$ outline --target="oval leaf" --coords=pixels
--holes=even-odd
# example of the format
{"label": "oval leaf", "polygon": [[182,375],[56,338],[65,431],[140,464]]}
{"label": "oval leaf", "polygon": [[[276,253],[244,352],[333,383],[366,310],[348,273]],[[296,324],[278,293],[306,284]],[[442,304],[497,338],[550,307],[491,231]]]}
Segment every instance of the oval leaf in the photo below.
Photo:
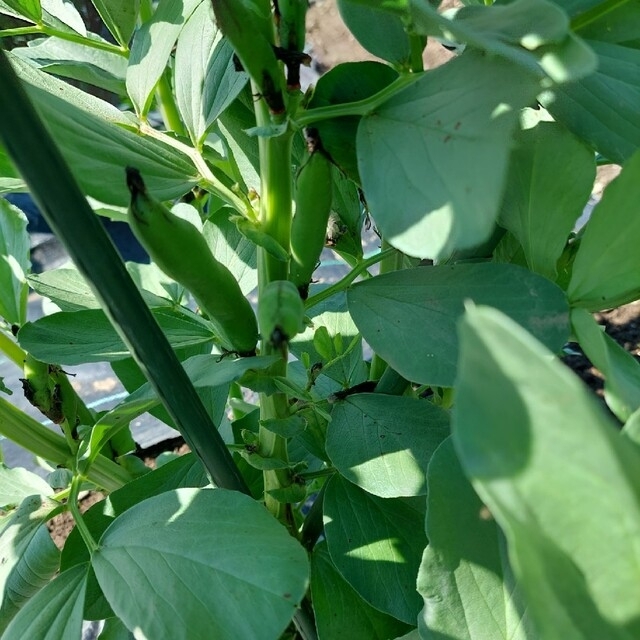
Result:
{"label": "oval leaf", "polygon": [[[102,310],[98,308],[74,312],[60,312],[23,325],[19,333],[19,340],[22,347],[44,362],[53,362],[64,365],[120,360],[130,355],[128,350]],[[152,313],[174,348],[210,342],[215,336],[205,322],[194,316],[169,309],[154,309]]]}
{"label": "oval leaf", "polygon": [[640,199],[640,151],[637,151],[625,165],[619,176],[605,189],[602,199],[594,209],[584,232],[573,266],[572,275],[568,289],[568,295],[572,304],[593,311],[614,307],[636,300],[640,295],[640,253],[637,248],[640,241],[640,216],[636,215],[637,203]]}
{"label": "oval leaf", "polygon": [[24,604],[45,586],[57,571],[59,566],[60,553],[54,544],[45,525],[51,513],[59,505],[55,502],[44,500],[38,495],[31,495],[22,501],[18,509],[3,518],[0,524],[0,635]]}
{"label": "oval leaf", "polygon": [[[594,9],[574,20],[577,35],[583,37],[597,57],[597,70],[584,79],[560,87],[542,95],[540,99],[554,117],[612,161],[620,164],[629,158],[640,147],[640,77],[637,71],[640,64],[640,51],[637,44],[640,33],[640,5],[635,2],[618,2],[610,5],[593,1],[581,3],[585,9]],[[566,9],[565,2],[556,2]]]}
{"label": "oval leaf", "polygon": [[319,640],[333,640],[337,638],[347,638],[351,640],[387,640],[398,636],[407,630],[407,625],[375,609],[361,598],[358,594],[344,579],[333,564],[326,547],[326,542],[322,542],[314,547],[311,562],[311,588],[313,599],[314,611]]}
{"label": "oval leaf", "polygon": [[513,573],[508,561],[504,536],[489,512],[480,500],[465,476],[455,453],[452,440],[448,439],[434,454],[429,466],[426,529],[430,544],[424,552],[418,580],[418,590],[426,602],[418,621],[422,638],[455,638],[459,640],[474,640],[479,637],[494,640],[529,640],[538,637],[532,630],[520,589],[514,583]]}
{"label": "oval leaf", "polygon": [[346,25],[363,47],[376,56],[397,65],[407,64],[411,54],[411,47],[409,37],[405,30],[402,19],[398,16],[387,13],[370,6],[364,6],[360,3],[347,0],[338,0],[337,4],[340,14]]}
{"label": "oval leaf", "polygon": [[472,308],[461,323],[461,349],[459,381],[453,416],[453,434],[456,448],[468,478],[507,536],[511,562],[541,637],[553,640],[606,638],[613,640],[634,638],[640,636],[640,574],[637,547],[631,542],[640,536],[640,455],[634,445],[621,437],[614,423],[605,415],[580,380],[522,328],[493,308]]}
{"label": "oval leaf", "polygon": [[66,83],[36,69],[28,63],[8,54],[16,72],[25,83],[25,88],[51,133],[85,193],[103,203],[127,207],[131,199],[125,183],[124,167],[128,165],[139,169],[149,189],[160,201],[183,195],[195,181],[195,170],[185,155],[161,142],[127,130],[136,125],[116,108],[71,86]]}
{"label": "oval leaf", "polygon": [[152,17],[142,25],[135,35],[131,49],[126,78],[127,91],[139,115],[145,115],[149,109],[152,92],[166,67],[174,45],[188,18],[203,0],[182,0],[178,2],[171,0],[160,0]]}
{"label": "oval leaf", "polygon": [[449,434],[449,417],[447,412],[428,402],[407,397],[388,396],[372,393],[351,395],[334,406],[327,436],[326,451],[334,465],[344,477],[368,492],[384,498],[422,495],[426,494],[426,470],[431,456],[437,447]]}
{"label": "oval leaf", "polygon": [[130,39],[133,33],[138,15],[140,0],[91,0],[103,21],[111,33],[121,46],[127,47]]}
{"label": "oval leaf", "polygon": [[505,264],[475,263],[409,269],[379,276],[353,286],[347,293],[350,313],[366,341],[397,371],[407,379],[415,382],[449,387],[453,385],[456,373],[458,346],[456,322],[463,312],[465,300],[496,307],[528,329],[553,351],[560,350],[569,335],[567,300],[561,289],[546,279],[520,267]]}
{"label": "oval leaf", "polygon": [[83,564],[75,567],[61,574],[50,583],[21,609],[2,636],[3,640],[50,640],[66,638],[77,638],[81,637],[88,564]]}
{"label": "oval leaf", "polygon": [[92,555],[92,564],[101,587],[114,611],[131,630],[138,629],[148,638],[170,637],[175,639],[204,638],[234,639],[243,638],[277,638],[290,621],[308,586],[308,562],[304,550],[260,504],[243,494],[221,489],[177,489],[149,499],[131,508],[113,522],[100,540],[100,548]]}
{"label": "oval leaf", "polygon": [[357,137],[358,165],[364,191],[372,214],[383,237],[400,250],[412,256],[432,259],[447,256],[457,249],[478,245],[490,235],[497,216],[506,173],[511,133],[517,122],[518,111],[531,102],[539,91],[538,81],[520,67],[497,57],[486,57],[477,52],[469,52],[432,71],[428,71],[411,86],[397,94],[360,122]]}
{"label": "oval leaf", "polygon": [[594,153],[563,126],[553,122],[539,121],[539,111],[528,109],[523,113],[524,129],[516,133],[515,140],[516,145],[512,152],[507,184],[498,222],[516,237],[523,249],[530,269],[553,280],[556,276],[556,264],[565,246],[567,239],[589,198],[595,177],[596,168]]}
{"label": "oval leaf", "polygon": [[[324,501],[325,535],[332,561],[342,575],[362,598],[375,608],[409,624],[414,624],[422,602],[416,591],[416,578],[422,552],[426,543],[424,532],[424,500],[382,499],[367,493],[339,476],[334,476],[327,486]],[[375,579],[372,579],[372,567],[375,567]]]}

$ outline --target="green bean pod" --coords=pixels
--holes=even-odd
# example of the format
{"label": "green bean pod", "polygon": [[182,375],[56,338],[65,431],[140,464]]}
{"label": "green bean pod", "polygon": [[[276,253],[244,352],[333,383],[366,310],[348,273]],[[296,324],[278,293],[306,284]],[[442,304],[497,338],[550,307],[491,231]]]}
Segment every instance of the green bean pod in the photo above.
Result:
{"label": "green bean pod", "polygon": [[213,6],[216,22],[221,31],[231,44],[243,67],[257,86],[272,113],[279,114],[285,112],[284,95],[284,78],[274,50],[274,26],[271,10],[271,3],[266,0],[214,0]]}
{"label": "green bean pod", "polygon": [[262,337],[277,348],[304,330],[304,305],[295,286],[291,282],[283,280],[271,281],[262,291],[259,298],[258,315]]}
{"label": "green bean pod", "polygon": [[296,183],[295,210],[291,230],[291,258],[289,279],[298,289],[302,298],[306,299],[310,282],[326,240],[327,227],[332,203],[332,170],[330,162],[322,150],[315,149],[300,170]]}
{"label": "green bean pod", "polygon": [[237,281],[229,270],[214,257],[202,234],[193,224],[177,216],[149,195],[138,170],[127,167],[127,185],[131,193],[130,224],[135,235],[162,271],[191,292],[200,308],[208,316],[220,338],[223,348],[241,355],[254,355],[258,337],[257,321],[251,305],[244,296]]}

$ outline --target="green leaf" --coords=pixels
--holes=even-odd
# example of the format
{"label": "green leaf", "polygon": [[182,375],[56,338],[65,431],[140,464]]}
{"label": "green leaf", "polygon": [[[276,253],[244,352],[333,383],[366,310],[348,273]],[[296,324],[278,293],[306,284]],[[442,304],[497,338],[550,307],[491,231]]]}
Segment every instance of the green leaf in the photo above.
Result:
{"label": "green leaf", "polygon": [[640,410],[636,410],[628,419],[625,424],[620,434],[635,445],[640,447]]}
{"label": "green leaf", "polygon": [[[5,148],[0,144],[0,176],[7,177],[15,178],[19,178],[19,174]],[[16,191],[20,191],[17,188]]]}
{"label": "green leaf", "polygon": [[37,68],[52,74],[84,82],[117,94],[124,94],[125,90],[124,81],[127,65],[125,57],[89,46],[54,37],[49,37],[40,40],[32,41],[28,47],[20,47],[13,49],[13,53],[18,57],[29,62]]}
{"label": "green leaf", "polygon": [[[309,354],[311,363],[324,362],[324,357],[317,351],[314,345],[315,330],[320,327],[325,327],[330,337],[334,340],[337,335],[341,336],[344,345],[350,345],[351,341],[358,336],[358,330],[347,309],[347,299],[345,293],[339,293],[306,310],[312,325],[307,327],[303,333],[297,335],[290,343],[290,350],[298,357],[305,352]],[[341,357],[336,357],[329,363],[325,361],[322,373],[346,387],[352,386],[367,379],[367,375],[362,358],[362,349],[360,343],[352,350]]]}
{"label": "green leaf", "polygon": [[605,378],[605,389],[604,394],[607,404],[613,413],[623,422],[627,421],[630,417],[640,406],[640,363],[614,340],[604,332],[603,328],[597,324],[592,315],[583,309],[572,309],[571,314],[571,325],[580,345],[591,362],[598,368]]}
{"label": "green leaf", "polygon": [[237,226],[228,218],[233,215],[237,213],[228,207],[223,207],[211,215],[204,224],[203,233],[208,245],[216,259],[226,266],[235,277],[244,295],[251,293],[258,285],[257,257],[256,246],[240,233]]}
{"label": "green leaf", "polygon": [[507,537],[511,562],[541,637],[551,640],[604,638],[630,640],[640,633],[640,577],[637,548],[629,542],[640,534],[640,452],[621,436],[580,380],[525,331],[494,308],[470,308],[461,324],[461,354],[456,402],[453,415],[453,439],[466,474]]}
{"label": "green leaf", "polygon": [[415,382],[449,387],[453,386],[456,374],[458,353],[457,320],[462,315],[466,299],[498,308],[533,333],[553,351],[558,351],[569,337],[568,308],[565,296],[561,289],[546,279],[518,266],[507,264],[473,263],[408,269],[375,277],[352,286],[347,293],[349,308],[354,321],[371,347],[405,378]]}
{"label": "green leaf", "polygon": [[135,28],[139,10],[140,0],[91,0],[93,4],[106,26],[119,44],[123,47],[127,47]]}
{"label": "green leaf", "polygon": [[4,0],[0,4],[0,13],[25,19],[30,22],[35,23],[40,23],[42,16],[42,10],[40,0]]}
{"label": "green leaf", "polygon": [[245,72],[237,71],[233,62],[234,51],[227,39],[222,39],[216,45],[209,60],[206,70],[203,100],[203,111],[205,115],[205,122],[207,130],[227,108],[241,92],[248,82],[248,76]]}
{"label": "green leaf", "polygon": [[306,424],[306,420],[302,417],[298,415],[293,415],[286,418],[276,419],[267,419],[259,421],[261,426],[271,432],[286,438],[292,437],[304,431]]}
{"label": "green leaf", "polygon": [[609,42],[637,48],[640,43],[640,24],[637,20],[638,15],[638,5],[632,2],[609,2],[601,0],[583,0],[583,4],[600,5],[590,7],[590,11],[576,17],[572,22],[575,31],[582,37],[588,40],[596,40],[602,42]]}
{"label": "green leaf", "polygon": [[147,500],[133,507],[114,521],[100,540],[100,548],[92,555],[92,564],[99,582],[116,614],[127,626],[150,638],[167,637],[276,638],[287,626],[306,590],[308,582],[308,564],[304,550],[261,505],[242,493],[218,489],[178,489]]}
{"label": "green leaf", "polygon": [[374,7],[367,7],[345,0],[338,0],[337,4],[341,16],[346,25],[362,46],[374,55],[397,65],[407,65],[411,54],[410,42],[401,18],[378,10]]}
{"label": "green leaf", "polygon": [[139,28],[134,37],[129,58],[129,64],[126,77],[126,87],[137,113],[141,116],[145,116],[151,106],[151,94],[167,65],[173,48],[187,20],[202,0],[185,0],[178,2],[171,0],[160,0],[152,17]]}
{"label": "green leaf", "polygon": [[486,57],[478,52],[471,51],[432,71],[428,71],[410,86],[397,94],[359,122],[357,138],[358,166],[369,208],[383,237],[398,249],[412,256],[432,259],[445,257],[456,249],[472,247],[479,244],[491,234],[497,216],[506,175],[510,136],[517,121],[518,111],[534,99],[539,90],[538,81],[520,67],[498,57]]}
{"label": "green leaf", "polygon": [[589,198],[595,178],[595,160],[593,152],[560,124],[540,120],[539,111],[528,109],[523,113],[523,130],[516,134],[502,207],[498,222],[516,237],[523,248],[530,269],[553,280],[556,276],[556,264],[565,246],[567,239]]}
{"label": "green leaf", "polygon": [[[338,65],[320,77],[315,87],[309,108],[316,108],[359,101],[367,98],[382,90],[398,77],[398,73],[388,65],[372,61],[363,61],[359,62],[347,62]],[[358,170],[356,148],[356,135],[361,116],[346,116],[319,122],[314,124],[324,149],[329,153],[333,162],[348,176],[357,183],[361,182]],[[334,200],[336,195],[334,190]]]}
{"label": "green leaf", "polygon": [[[72,266],[54,269],[37,274],[30,274],[27,279],[31,288],[42,296],[52,301],[60,310],[73,312],[90,309],[99,309],[100,305],[93,291],[77,269]],[[172,302],[179,303],[185,290],[171,280],[154,264],[127,263],[127,268],[135,282],[141,289],[141,293],[150,308],[154,308],[171,306]],[[176,293],[178,299],[170,297],[172,293]]]}
{"label": "green leaf", "polygon": [[606,8],[607,0],[553,0],[553,2],[563,8],[570,17],[574,18],[599,5],[604,5]]}
{"label": "green leaf", "polygon": [[198,146],[207,129],[206,115],[203,111],[203,103],[206,73],[216,44],[220,41],[221,35],[214,21],[212,4],[207,2],[202,2],[195,9],[186,22],[177,40],[175,58],[174,79],[177,105],[187,130],[194,144]]}
{"label": "green leaf", "polygon": [[127,207],[131,198],[125,184],[124,167],[130,165],[139,169],[150,191],[161,201],[183,195],[195,183],[195,171],[186,156],[158,141],[124,129],[135,125],[127,116],[111,105],[79,90],[62,81],[40,71],[9,53],[10,59],[16,72],[25,83],[26,89],[67,161],[74,171],[78,182],[87,194],[104,203]]}
{"label": "green leaf", "polygon": [[[342,256],[351,256],[359,260],[363,259],[362,230],[365,219],[365,214],[356,184],[345,175],[341,170],[334,166],[332,170],[333,176],[333,197],[331,211],[327,233],[327,244],[337,253]],[[352,152],[356,148],[352,146]]]}
{"label": "green leaf", "polygon": [[[596,54],[598,63],[595,73],[574,83],[559,87],[541,96],[540,100],[555,118],[613,162],[622,163],[632,155],[640,145],[640,78],[637,72],[640,61],[640,6],[635,2],[603,2],[595,10],[601,10],[601,15],[576,31]],[[581,16],[573,21],[580,24]]]}
{"label": "green leaf", "polygon": [[248,77],[246,73],[236,71],[232,61],[233,49],[222,37],[213,20],[213,11],[211,3],[203,2],[194,11],[187,21],[177,41],[175,60],[175,85],[177,104],[186,127],[195,145],[200,145],[208,129],[229,104],[236,98],[247,82]]}
{"label": "green leaf", "polygon": [[0,508],[5,510],[9,507],[20,504],[25,499],[30,496],[37,495],[41,495],[46,496],[51,494],[52,490],[48,483],[44,481],[41,477],[23,468],[8,468],[4,464],[0,464]]}
{"label": "green leaf", "polygon": [[[597,61],[592,51],[570,32],[568,17],[564,12],[546,0],[517,0],[506,4],[498,3],[491,6],[466,7],[447,15],[438,14],[434,8],[418,0],[410,0],[410,14],[413,28],[418,32],[464,43],[493,55],[498,55],[538,75],[545,73],[553,83],[561,83],[588,75],[595,70]],[[547,86],[551,83],[546,79],[542,81]]]}
{"label": "green leaf", "polygon": [[43,12],[43,21],[47,24],[56,28],[61,25],[74,32],[86,37],[87,35],[86,27],[80,14],[73,3],[63,0],[41,0]]}
{"label": "green leaf", "polygon": [[0,520],[0,600],[0,635],[11,620],[25,603],[44,587],[58,570],[60,554],[53,542],[44,523],[59,505],[52,501],[44,500],[38,495],[31,495],[23,500],[19,508],[12,513]]}
{"label": "green leaf", "polygon": [[21,609],[2,636],[3,640],[56,640],[64,638],[79,638],[82,632],[83,612],[88,565],[79,565],[72,569],[59,575]]}
{"label": "green leaf", "polygon": [[37,293],[53,302],[63,311],[79,311],[89,309],[99,309],[100,305],[91,289],[77,269],[71,268],[60,268],[44,272],[40,274],[31,274],[28,279],[29,284]]}
{"label": "green leaf", "polygon": [[[54,362],[58,364],[67,365],[118,360],[130,356],[128,350],[102,310],[98,308],[73,312],[60,312],[23,325],[18,335],[18,339],[22,347],[44,362]],[[205,321],[192,314],[167,308],[153,309],[153,314],[173,347],[177,348],[209,342],[215,337]]]}
{"label": "green leaf", "polygon": [[605,189],[602,199],[594,209],[584,232],[573,266],[572,274],[567,293],[572,306],[583,307],[591,311],[611,308],[636,300],[640,295],[640,253],[637,249],[640,238],[640,217],[634,214],[634,203],[640,201],[640,150],[628,160],[619,176]]}
{"label": "green leaf", "polygon": [[242,450],[237,453],[252,467],[262,471],[286,469],[290,466],[288,462],[278,458],[268,457],[264,457],[259,454],[258,453],[246,450]]}
{"label": "green leaf", "polygon": [[332,420],[327,435],[326,450],[333,464],[344,477],[368,492],[383,498],[426,495],[426,472],[429,461],[436,448],[449,434],[449,414],[429,402],[406,397],[387,396],[372,393],[351,395],[333,407]]}
{"label": "green leaf", "polygon": [[422,552],[426,543],[424,532],[424,500],[407,500],[397,498],[383,499],[369,494],[339,476],[334,476],[328,483],[324,499],[324,516],[326,541],[333,563],[340,573],[363,599],[375,608],[409,624],[414,624],[421,605],[421,600],[416,591],[416,578]]}
{"label": "green leaf", "polygon": [[271,235],[264,230],[262,224],[258,222],[253,222],[242,216],[236,216],[234,220],[239,232],[251,242],[263,249],[272,257],[281,262],[288,262],[290,258],[289,252]]}
{"label": "green leaf", "polygon": [[0,317],[4,318],[7,323],[22,325],[26,320],[28,287],[26,281],[26,276],[30,268],[30,243],[27,231],[27,219],[22,211],[0,197]]}
{"label": "green leaf", "polygon": [[429,465],[426,530],[429,543],[424,553],[418,577],[418,590],[424,599],[424,607],[418,621],[422,638],[455,638],[459,640],[473,640],[477,638],[490,638],[494,640],[532,640],[538,637],[533,631],[523,600],[507,558],[506,540],[490,513],[480,500],[465,476],[455,453],[452,440],[448,439],[437,449]]}
{"label": "green leaf", "polygon": [[315,617],[319,640],[333,640],[337,638],[349,638],[349,640],[387,640],[407,631],[407,625],[392,617],[377,610],[363,600],[341,575],[332,562],[326,546],[326,542],[321,542],[314,547],[311,559],[311,588]]}
{"label": "green leaf", "polygon": [[[105,499],[94,504],[82,515],[84,522],[92,536],[98,539],[115,518],[133,506],[150,497],[175,489],[185,487],[204,487],[210,482],[201,463],[193,453],[187,453],[136,479],[109,494]],[[71,532],[62,551],[61,562],[61,570],[65,571],[69,568],[89,559],[89,552],[78,531],[75,527]]]}
{"label": "green leaf", "polygon": [[[83,516],[85,524],[94,539],[98,539],[117,516],[136,504],[148,498],[173,489],[183,487],[202,487],[209,484],[209,480],[201,464],[194,454],[189,453],[125,485],[91,507]],[[86,620],[99,620],[114,615],[103,595],[92,568],[89,573],[87,588],[87,596],[84,615]],[[74,527],[65,543],[61,558],[61,571],[65,571],[69,568],[81,563],[87,562],[90,558],[88,550],[78,530]]]}
{"label": "green leaf", "polygon": [[[266,357],[244,358],[233,360],[221,360],[217,355],[197,355],[185,360],[183,366],[193,385],[198,389],[209,388],[212,396],[210,404],[217,406],[220,414],[224,408],[230,383],[239,379],[249,370],[267,367],[278,359],[274,356]],[[92,430],[89,446],[86,456],[88,460],[93,460],[100,449],[113,435],[126,426],[134,419],[143,413],[149,411],[158,405],[160,401],[149,383],[145,383],[114,408],[99,418]],[[220,421],[220,416],[215,414],[216,422]]]}
{"label": "green leaf", "polygon": [[246,135],[246,131],[256,126],[255,114],[251,105],[253,99],[250,88],[247,86],[237,99],[233,101],[220,117],[217,125],[225,147],[226,155],[232,158],[240,184],[244,184],[249,189],[254,189],[258,194],[260,191],[258,138]]}

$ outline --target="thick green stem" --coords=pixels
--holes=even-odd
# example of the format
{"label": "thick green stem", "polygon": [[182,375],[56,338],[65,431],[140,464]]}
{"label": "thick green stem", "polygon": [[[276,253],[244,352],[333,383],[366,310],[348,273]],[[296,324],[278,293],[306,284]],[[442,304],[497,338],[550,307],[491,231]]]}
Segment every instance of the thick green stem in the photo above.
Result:
{"label": "thick green stem", "polygon": [[0,30],[0,38],[20,36],[23,35],[45,35],[80,44],[95,49],[109,52],[117,55],[124,56],[128,55],[129,50],[102,40],[87,38],[74,32],[61,31],[46,25],[34,25],[27,27],[21,27],[10,29]]}
{"label": "thick green stem", "polygon": [[25,357],[26,359],[26,352],[15,342],[13,338],[3,331],[0,331],[0,349],[5,355],[9,359],[17,365],[21,369],[23,368]]}
{"label": "thick green stem", "polygon": [[[292,186],[293,182],[291,153],[292,143],[292,132],[288,131],[279,137],[259,138],[261,186],[260,201],[260,222],[263,230],[285,248],[290,246],[292,211]],[[291,481],[289,469],[264,471],[265,504],[271,513],[288,527],[292,527],[293,521],[289,506],[279,502],[269,495],[268,491],[290,485]],[[277,259],[258,246],[259,288],[261,292],[269,282],[288,279],[288,263]],[[259,438],[260,455],[288,461],[287,443],[286,439],[260,427]],[[282,392],[269,396],[261,395],[260,412],[262,420],[283,418],[289,415],[288,396]],[[282,358],[270,368],[273,375],[286,377],[288,351],[284,345],[275,350],[267,335],[262,337],[261,354],[278,353]],[[264,127],[272,124],[267,104],[262,99],[256,102],[255,110],[257,127]]]}
{"label": "thick green stem", "polygon": [[[57,465],[69,467],[73,454],[63,437],[55,433],[21,410],[0,396],[0,434],[20,446],[36,455]],[[98,456],[87,476],[90,481],[109,491],[114,491],[134,479],[125,469],[103,456]]]}

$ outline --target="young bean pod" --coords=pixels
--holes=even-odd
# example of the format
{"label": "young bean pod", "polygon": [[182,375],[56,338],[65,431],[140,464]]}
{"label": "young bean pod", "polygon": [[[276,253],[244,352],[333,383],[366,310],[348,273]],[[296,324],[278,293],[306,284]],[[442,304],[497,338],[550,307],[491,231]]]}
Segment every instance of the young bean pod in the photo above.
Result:
{"label": "young bean pod", "polygon": [[307,160],[300,170],[296,181],[295,211],[291,231],[291,259],[289,280],[296,285],[302,298],[306,299],[310,282],[326,240],[327,227],[332,201],[332,178],[331,163],[322,150],[315,147]]}
{"label": "young bean pod", "polygon": [[130,222],[133,232],[155,262],[166,274],[189,290],[199,306],[213,324],[224,349],[243,355],[254,355],[258,334],[256,317],[250,304],[243,294],[238,283],[230,271],[213,256],[202,234],[193,224],[177,216],[149,195],[138,170],[127,167],[127,184],[131,194]]}
{"label": "young bean pod", "polygon": [[283,280],[271,281],[263,290],[260,295],[258,313],[260,328],[262,337],[277,348],[304,330],[304,305],[295,286],[291,282]]}

